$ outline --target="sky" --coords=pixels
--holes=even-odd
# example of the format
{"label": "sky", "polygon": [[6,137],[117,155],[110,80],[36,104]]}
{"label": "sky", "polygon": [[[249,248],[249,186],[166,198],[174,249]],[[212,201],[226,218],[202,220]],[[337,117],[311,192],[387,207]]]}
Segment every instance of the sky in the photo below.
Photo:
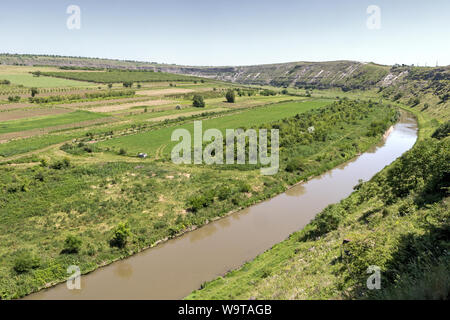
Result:
{"label": "sky", "polygon": [[[386,64],[450,65],[450,0],[425,1],[421,0],[272,0],[167,0],[163,1],[115,0],[104,1],[80,0],[42,0],[36,1],[2,0],[0,4],[0,53],[28,53],[94,57],[206,66],[245,65],[299,61],[353,60]],[[66,22],[74,13],[67,13],[67,7],[74,4],[80,8],[80,28],[69,29]],[[378,7],[379,11],[366,13],[370,5]],[[77,20],[71,19],[72,27]]]}

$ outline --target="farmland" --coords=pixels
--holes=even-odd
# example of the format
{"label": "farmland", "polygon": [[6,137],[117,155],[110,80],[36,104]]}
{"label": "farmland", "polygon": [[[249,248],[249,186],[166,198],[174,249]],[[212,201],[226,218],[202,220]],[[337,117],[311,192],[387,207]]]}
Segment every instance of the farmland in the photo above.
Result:
{"label": "farmland", "polygon": [[[427,134],[431,135],[440,123],[419,111],[388,100],[375,91],[359,91],[343,92],[335,89],[319,90],[238,84],[154,71],[104,71],[80,70],[62,71],[56,67],[0,66],[8,74],[42,82],[42,87],[35,82],[4,85],[4,94],[0,100],[0,230],[0,299],[18,298],[65,280],[67,266],[75,264],[85,273],[136,253],[237,210],[273,197],[295,184],[324,172],[355,157],[380,141],[385,131],[397,121],[399,108],[407,108],[415,112]],[[237,128],[262,129],[278,128],[280,132],[280,169],[274,176],[261,176],[258,165],[175,165],[169,158],[172,147],[171,134],[176,129],[192,130],[194,120],[202,120],[203,130],[214,128],[221,130]],[[259,270],[274,266],[273,274],[282,273],[284,261],[279,259],[277,252],[260,257],[247,268],[258,271],[249,274],[242,270],[208,284],[204,290],[194,292],[189,298],[274,297],[264,286],[271,286],[270,277],[261,278]],[[306,244],[298,242],[279,245],[283,254],[299,247],[305,259],[315,259],[312,253],[305,252],[313,239]],[[126,228],[128,236],[122,246],[112,240],[118,228]],[[76,248],[66,248],[71,237],[81,240]],[[354,204],[351,212],[362,212],[370,207]],[[205,106],[193,106],[195,96],[201,96]],[[246,286],[242,279],[258,282],[258,287]],[[228,102],[226,96],[232,90],[236,101]],[[20,92],[19,98],[8,99],[10,92]],[[132,89],[123,89],[123,82],[132,82]],[[42,89],[31,98],[31,87]],[[240,295],[227,287],[227,283],[241,291]],[[72,81],[84,83],[87,87],[75,87]],[[145,160],[136,155],[142,152],[149,154]],[[29,73],[40,70],[39,78]],[[361,78],[361,84],[372,80]],[[340,238],[337,233],[329,237]]]}
{"label": "farmland", "polygon": [[6,80],[10,81],[13,86],[33,87],[42,88],[57,88],[66,87],[86,87],[92,85],[85,82],[66,79],[61,78],[45,77],[46,76],[38,77],[30,73],[35,72],[39,70],[54,70],[57,68],[40,68],[28,67],[6,66],[0,66],[0,80]]}
{"label": "farmland", "polygon": [[[306,101],[277,104],[265,107],[240,112],[229,116],[225,116],[203,121],[203,129],[216,128],[223,131],[228,128],[230,129],[243,127],[248,128],[260,126],[262,124],[273,121],[294,116],[294,115],[305,112],[309,110],[327,105],[331,102],[323,99],[310,102]],[[163,129],[109,140],[98,144],[101,147],[119,148],[124,145],[130,154],[136,154],[139,152],[145,152],[150,154],[154,154],[156,150],[162,146],[168,145],[164,149],[167,153],[175,143],[169,143],[172,131],[176,128],[173,127]],[[175,127],[180,128],[187,129],[192,133],[193,129],[192,123]]]}
{"label": "farmland", "polygon": [[62,115],[57,115],[41,117],[36,117],[27,119],[13,120],[5,122],[0,122],[0,134],[8,133],[13,132],[24,131],[39,128],[44,128],[52,126],[63,125],[78,122],[96,119],[103,117],[103,115],[85,111],[74,111],[74,112]]}
{"label": "farmland", "polygon": [[129,82],[127,81],[136,82],[153,82],[176,81],[195,81],[200,80],[195,77],[168,73],[148,71],[95,71],[91,72],[45,72],[41,74],[46,76],[67,79],[100,83]]}

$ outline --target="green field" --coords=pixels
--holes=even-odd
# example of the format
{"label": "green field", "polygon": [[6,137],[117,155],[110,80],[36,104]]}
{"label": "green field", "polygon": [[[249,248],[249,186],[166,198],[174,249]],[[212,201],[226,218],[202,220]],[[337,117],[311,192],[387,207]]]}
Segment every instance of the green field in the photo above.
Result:
{"label": "green field", "polygon": [[[242,127],[249,128],[256,127],[264,123],[290,117],[307,111],[313,109],[322,107],[331,103],[331,100],[316,100],[314,101],[308,101],[284,103],[267,106],[243,111],[239,113],[203,121],[203,131],[212,128],[216,128],[222,130]],[[187,129],[193,132],[193,124],[186,124],[181,126],[171,127],[149,132],[126,136],[98,143],[100,147],[120,148],[123,147],[131,154],[135,154],[139,152],[154,153],[157,149],[163,145],[173,145],[177,143],[171,143],[171,135],[173,131],[178,128],[182,128]],[[165,148],[166,153],[170,152],[169,148]]]}
{"label": "green field", "polygon": [[84,82],[67,79],[42,76],[38,77],[34,76],[31,74],[0,74],[0,79],[10,80],[12,84],[17,85],[22,85],[26,87],[48,88],[57,87],[86,87],[91,85],[85,82]]}
{"label": "green field", "polygon": [[135,82],[152,82],[175,81],[192,81],[196,80],[200,82],[199,78],[189,76],[160,72],[138,71],[119,71],[116,70],[107,72],[102,71],[82,72],[43,72],[42,74],[47,76],[68,79],[92,82],[101,83],[113,83],[130,81]]}
{"label": "green field", "polygon": [[77,110],[73,112],[59,115],[40,117],[26,119],[14,120],[4,122],[0,122],[0,134],[30,130],[34,129],[50,127],[54,126],[70,124],[79,122],[91,120],[107,117],[109,115],[95,113],[86,111]]}

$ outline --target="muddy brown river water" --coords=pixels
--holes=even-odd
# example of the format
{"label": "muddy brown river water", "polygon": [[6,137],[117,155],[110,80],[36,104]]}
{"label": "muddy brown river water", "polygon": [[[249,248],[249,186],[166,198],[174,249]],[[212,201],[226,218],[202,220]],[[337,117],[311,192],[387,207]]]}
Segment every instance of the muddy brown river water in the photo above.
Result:
{"label": "muddy brown river water", "polygon": [[295,186],[282,194],[213,222],[200,228],[123,260],[111,264],[81,277],[81,290],[69,290],[64,283],[28,296],[24,299],[181,299],[200,286],[204,282],[225,274],[229,270],[235,269],[286,238],[293,232],[301,229],[318,213],[328,205],[337,202],[351,194],[359,179],[367,180],[412,147],[417,139],[417,122],[411,115],[403,111],[400,120],[388,133],[380,144],[356,158],[304,183]]}

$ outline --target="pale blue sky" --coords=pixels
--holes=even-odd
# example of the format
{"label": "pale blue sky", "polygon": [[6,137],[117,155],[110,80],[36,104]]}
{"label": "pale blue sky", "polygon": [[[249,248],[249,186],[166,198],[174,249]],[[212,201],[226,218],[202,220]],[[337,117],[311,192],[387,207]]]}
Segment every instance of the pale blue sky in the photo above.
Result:
{"label": "pale blue sky", "polygon": [[[409,64],[450,65],[450,0],[421,1],[415,0],[318,0],[314,1],[292,0],[269,1],[265,0],[192,0],[140,1],[136,0],[118,1],[67,0],[13,1],[9,0],[0,2],[0,52],[48,54],[113,58],[193,65],[241,65],[295,61],[322,61],[342,59],[374,62],[386,64],[402,63]],[[370,5],[378,5],[381,10],[381,30],[369,30],[366,26],[367,15],[366,8]],[[81,9],[81,30],[67,30],[67,5],[78,5]]]}

